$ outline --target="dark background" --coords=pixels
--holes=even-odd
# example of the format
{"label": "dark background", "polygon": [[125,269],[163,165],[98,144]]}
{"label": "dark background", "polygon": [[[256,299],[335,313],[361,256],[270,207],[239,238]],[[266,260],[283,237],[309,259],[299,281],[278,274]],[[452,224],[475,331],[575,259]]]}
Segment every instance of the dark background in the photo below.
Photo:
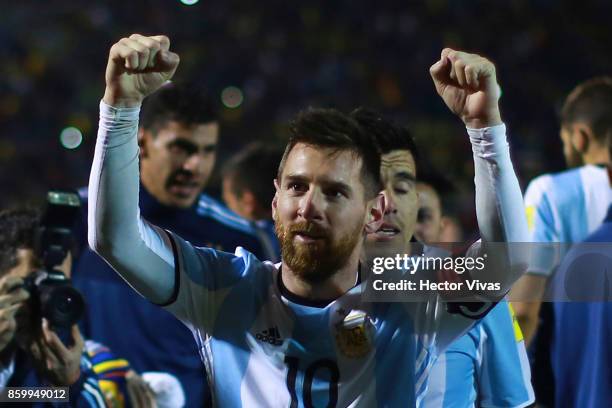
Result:
{"label": "dark background", "polygon": [[[188,6],[176,0],[41,1],[23,0],[16,2],[2,1],[0,20],[0,207],[41,199],[48,187],[77,187],[86,184],[96,135],[98,104],[104,89],[103,73],[110,45],[133,32],[151,35],[165,33],[182,59],[176,78],[205,88],[222,109],[221,150],[217,168],[230,153],[249,141],[262,140],[283,144],[287,123],[299,109],[309,106],[332,106],[347,110],[361,105],[376,108],[409,127],[436,168],[457,186],[452,208],[466,226],[473,225],[472,161],[469,143],[461,122],[448,111],[433,89],[428,70],[445,45],[483,54],[495,62],[503,94],[501,102],[503,117],[508,126],[514,160],[523,188],[535,174],[564,169],[557,113],[565,95],[581,80],[611,72],[612,2],[602,1],[509,0],[505,1],[432,0],[422,1],[310,1],[306,2],[211,0]],[[73,151],[61,146],[60,132],[70,125],[82,130],[84,141]],[[238,108],[223,107],[221,92],[231,85],[240,89],[245,98]],[[214,179],[209,191],[217,191],[219,181]]]}

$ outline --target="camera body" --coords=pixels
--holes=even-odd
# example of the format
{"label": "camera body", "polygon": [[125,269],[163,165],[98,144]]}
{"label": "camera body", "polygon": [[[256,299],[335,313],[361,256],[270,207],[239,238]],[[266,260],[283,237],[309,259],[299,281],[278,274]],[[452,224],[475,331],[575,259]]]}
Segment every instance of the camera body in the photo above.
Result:
{"label": "camera body", "polygon": [[31,308],[38,317],[47,319],[53,328],[69,328],[80,320],[83,314],[85,305],[83,297],[78,290],[71,286],[70,280],[59,270],[54,270],[48,271],[42,270],[38,270],[29,275],[24,281],[24,289],[30,293],[30,302]]}
{"label": "camera body", "polygon": [[24,281],[24,287],[30,294],[30,309],[34,314],[33,318],[39,320],[43,318],[47,319],[52,330],[56,332],[65,344],[70,345],[72,338],[70,334],[71,327],[82,318],[85,308],[85,300],[78,290],[73,287],[69,278],[57,268],[62,263],[73,245],[72,229],[75,221],[79,214],[80,202],[78,195],[72,192],[54,191],[49,191],[47,195],[47,204],[35,237],[35,250],[37,258],[42,261],[42,268],[31,273]]}

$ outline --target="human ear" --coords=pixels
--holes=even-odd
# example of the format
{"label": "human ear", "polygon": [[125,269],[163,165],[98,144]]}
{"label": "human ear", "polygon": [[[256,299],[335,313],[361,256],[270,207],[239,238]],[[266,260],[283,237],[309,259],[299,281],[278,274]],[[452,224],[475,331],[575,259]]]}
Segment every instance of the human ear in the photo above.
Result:
{"label": "human ear", "polygon": [[278,197],[280,189],[278,179],[274,179],[274,184],[276,191],[272,201],[272,215],[274,220],[276,220],[276,214],[278,202]]}

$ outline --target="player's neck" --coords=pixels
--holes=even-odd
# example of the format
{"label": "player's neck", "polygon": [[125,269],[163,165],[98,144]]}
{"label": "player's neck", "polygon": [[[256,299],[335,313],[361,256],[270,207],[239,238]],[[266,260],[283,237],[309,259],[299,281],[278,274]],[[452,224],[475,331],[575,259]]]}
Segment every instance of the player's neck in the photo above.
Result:
{"label": "player's neck", "polygon": [[583,163],[591,165],[597,165],[606,164],[610,162],[610,157],[606,149],[599,149],[588,152],[590,153],[583,155]]}
{"label": "player's neck", "polygon": [[296,274],[289,268],[287,264],[283,263],[281,279],[284,286],[290,293],[299,297],[314,301],[323,301],[336,299],[355,286],[358,278],[359,257],[352,256],[345,266],[334,273],[325,281],[313,283],[302,278]]}

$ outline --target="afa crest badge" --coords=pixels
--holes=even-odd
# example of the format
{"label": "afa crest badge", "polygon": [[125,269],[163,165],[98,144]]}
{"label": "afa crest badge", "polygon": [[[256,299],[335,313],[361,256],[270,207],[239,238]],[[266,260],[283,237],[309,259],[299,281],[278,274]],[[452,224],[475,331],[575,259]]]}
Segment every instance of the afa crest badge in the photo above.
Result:
{"label": "afa crest badge", "polygon": [[374,327],[368,316],[362,311],[351,311],[341,322],[336,325],[336,340],[337,346],[341,353],[347,357],[352,358],[360,358],[365,356],[373,349],[373,337]]}

